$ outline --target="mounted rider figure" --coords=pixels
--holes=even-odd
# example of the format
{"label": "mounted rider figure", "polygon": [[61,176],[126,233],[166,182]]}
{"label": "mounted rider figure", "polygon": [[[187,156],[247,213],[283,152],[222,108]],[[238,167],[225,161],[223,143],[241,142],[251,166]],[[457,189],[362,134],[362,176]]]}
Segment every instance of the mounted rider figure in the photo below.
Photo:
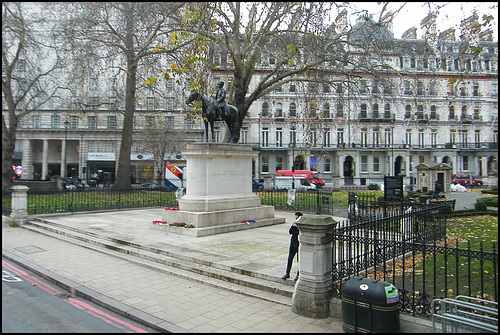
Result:
{"label": "mounted rider figure", "polygon": [[215,96],[215,100],[216,114],[215,121],[221,121],[223,120],[223,116],[225,112],[226,102],[226,91],[223,87],[225,82],[219,81],[216,86],[217,90]]}

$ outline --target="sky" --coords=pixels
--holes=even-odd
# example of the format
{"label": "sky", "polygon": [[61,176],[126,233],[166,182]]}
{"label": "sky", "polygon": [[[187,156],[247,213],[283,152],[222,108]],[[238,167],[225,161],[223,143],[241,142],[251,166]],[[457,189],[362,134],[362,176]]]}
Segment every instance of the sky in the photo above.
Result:
{"label": "sky", "polygon": [[[437,5],[446,5],[440,9],[436,22],[437,30],[438,34],[450,28],[455,27],[455,35],[458,40],[460,32],[460,22],[464,19],[470,17],[476,8],[479,18],[479,23],[483,23],[482,14],[488,14],[494,16],[494,25],[491,26],[494,41],[498,41],[498,2],[434,2],[431,7],[434,11]],[[400,5],[406,4],[394,19],[393,26],[393,30],[395,38],[400,38],[405,31],[414,26],[417,27],[417,38],[421,39],[422,33],[420,26],[420,21],[426,17],[429,11],[429,4],[422,2],[391,2],[388,7],[394,12],[402,6]],[[352,2],[351,4],[357,8],[367,9],[373,15],[374,19],[378,19],[377,15],[383,7],[375,2]],[[482,31],[487,30],[483,26]],[[492,10],[491,6],[496,6]]]}

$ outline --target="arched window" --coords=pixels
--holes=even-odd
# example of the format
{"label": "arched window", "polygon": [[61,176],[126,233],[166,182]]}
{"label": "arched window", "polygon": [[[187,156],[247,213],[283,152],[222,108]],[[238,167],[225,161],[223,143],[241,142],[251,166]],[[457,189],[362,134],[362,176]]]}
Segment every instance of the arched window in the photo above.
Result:
{"label": "arched window", "polygon": [[290,117],[296,117],[296,105],[293,101],[292,103],[290,103],[289,111]]}
{"label": "arched window", "polygon": [[281,103],[277,103],[276,105],[276,109],[275,118],[282,118],[283,116],[283,107]]}
{"label": "arched window", "polygon": [[262,106],[262,116],[267,116],[269,112],[269,104],[266,102],[264,102]]}

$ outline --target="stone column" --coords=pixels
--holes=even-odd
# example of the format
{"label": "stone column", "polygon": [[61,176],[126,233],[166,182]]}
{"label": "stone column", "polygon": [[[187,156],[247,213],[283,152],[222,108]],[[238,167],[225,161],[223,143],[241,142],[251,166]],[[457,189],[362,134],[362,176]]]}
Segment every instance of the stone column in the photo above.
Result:
{"label": "stone column", "polygon": [[323,215],[304,215],[297,224],[299,231],[299,278],[296,284],[292,299],[292,310],[297,314],[315,318],[325,318],[329,316],[329,302],[332,290],[332,232],[337,223],[331,216]]}
{"label": "stone column", "polygon": [[31,139],[23,139],[22,144],[22,178],[25,179],[30,179],[35,177],[34,174],[34,170],[33,166],[32,161]]}
{"label": "stone column", "polygon": [[23,185],[18,186],[11,186],[12,193],[11,208],[10,220],[13,225],[17,226],[26,222],[28,217],[27,212],[27,192],[29,188]]}
{"label": "stone column", "polygon": [[48,173],[48,154],[49,148],[48,141],[47,139],[43,139],[43,143],[42,160],[42,177],[41,175],[42,180],[44,180]]}
{"label": "stone column", "polygon": [[67,152],[66,148],[67,144],[67,140],[66,138],[62,140],[61,155],[61,163],[60,167],[61,173],[60,177],[66,177],[67,175]]}

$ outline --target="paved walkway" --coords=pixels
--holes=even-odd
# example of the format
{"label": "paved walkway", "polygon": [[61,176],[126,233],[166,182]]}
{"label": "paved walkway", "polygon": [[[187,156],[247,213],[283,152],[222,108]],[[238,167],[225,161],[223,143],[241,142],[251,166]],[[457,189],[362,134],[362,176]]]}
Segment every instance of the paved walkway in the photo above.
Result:
{"label": "paved walkway", "polygon": [[[289,306],[244,295],[164,273],[82,247],[20,228],[12,228],[3,222],[2,229],[2,255],[48,275],[63,284],[85,293],[91,297],[109,303],[111,307],[127,311],[132,317],[147,321],[158,329],[173,332],[342,332],[342,321],[337,318],[315,319],[295,314]],[[45,217],[49,221],[133,242],[165,248],[169,246],[185,248],[186,252],[198,252],[217,259],[219,263],[239,267],[263,274],[282,277],[286,268],[289,240],[288,228],[293,219],[293,213],[276,211],[276,216],[285,217],[286,223],[272,226],[203,237],[196,237],[167,233],[152,227],[152,220],[161,220],[163,208],[76,214],[69,214]],[[297,269],[297,263],[293,262],[292,279]]]}
{"label": "paved walkway", "polygon": [[[295,314],[289,305],[260,299],[158,271],[83,247],[46,236],[26,229],[9,227],[2,218],[2,255],[28,267],[66,287],[86,294],[88,298],[106,303],[110,308],[126,312],[132,319],[145,321],[159,330],[175,332],[343,332],[340,318],[313,319]],[[293,219],[293,213],[276,211],[276,216],[285,218],[287,223],[271,226],[203,237],[196,237],[167,233],[152,226],[152,221],[161,219],[164,208],[44,216],[47,220],[67,226],[86,230],[91,233],[164,249],[173,248],[218,262],[223,265],[237,267],[266,276],[281,277],[284,273],[288,253],[289,239],[288,229]],[[480,194],[475,192],[445,194],[448,199],[457,199],[456,209],[472,208]],[[295,261],[291,273],[292,279],[298,269]],[[339,221],[343,216],[335,217]]]}

